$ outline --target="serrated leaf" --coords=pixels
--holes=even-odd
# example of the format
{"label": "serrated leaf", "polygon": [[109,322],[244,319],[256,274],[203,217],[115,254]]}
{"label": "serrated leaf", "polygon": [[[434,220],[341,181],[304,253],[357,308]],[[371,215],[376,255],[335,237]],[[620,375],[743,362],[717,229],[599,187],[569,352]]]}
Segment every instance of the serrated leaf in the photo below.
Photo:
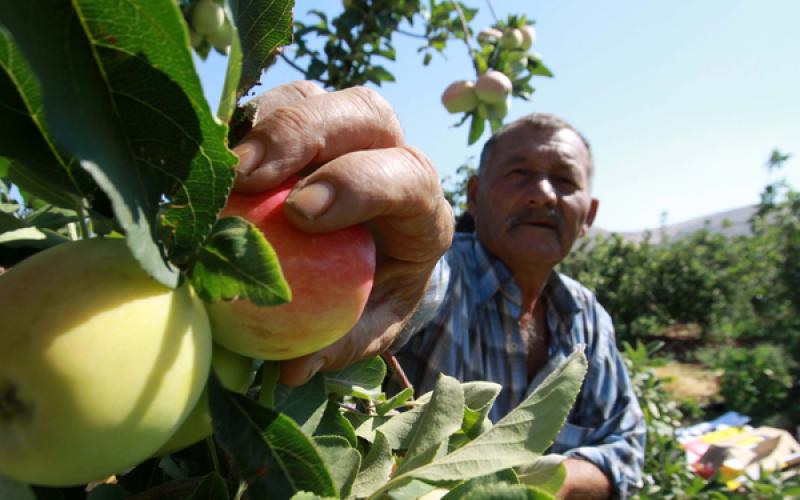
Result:
{"label": "serrated leaf", "polygon": [[462,498],[472,491],[484,485],[500,483],[513,484],[519,484],[518,478],[512,469],[506,469],[484,476],[477,477],[464,482],[456,486],[448,493],[441,500],[456,500]]}
{"label": "serrated leaf", "polygon": [[386,437],[379,431],[377,431],[373,442],[363,462],[352,490],[353,495],[357,497],[367,497],[388,481],[393,465],[392,454],[392,450]]}
{"label": "serrated leaf", "polygon": [[243,57],[237,97],[241,97],[248,93],[252,87],[258,83],[262,72],[269,64],[274,51],[277,47],[289,44],[292,40],[292,27],[294,2],[290,0],[230,0],[233,17],[239,36]]}
{"label": "serrated leaf", "polygon": [[480,476],[499,470],[531,463],[535,460],[550,446],[564,422],[580,389],[586,370],[586,360],[582,349],[576,349],[529,397],[503,418],[491,429],[474,440],[438,461],[410,472],[411,476],[430,481],[449,481]]}
{"label": "serrated leaf", "polygon": [[403,474],[432,460],[431,451],[446,443],[449,437],[461,428],[464,409],[464,394],[460,384],[455,378],[444,375],[439,375],[430,400],[425,406],[422,414],[411,430],[411,440],[403,461],[398,468],[397,474]]}
{"label": "serrated leaf", "polygon": [[76,198],[89,196],[96,186],[90,175],[79,167],[78,162],[58,150],[46,128],[41,87],[38,80],[8,31],[0,25],[0,103],[0,121],[3,125],[3,132],[0,136],[0,154],[8,157],[2,159],[2,177],[7,176],[22,189],[33,193],[59,206],[72,207]]}
{"label": "serrated leaf", "polygon": [[563,463],[566,458],[565,456],[554,454],[550,454],[541,457],[533,463],[520,467],[518,471],[519,478],[522,483],[528,484],[539,488],[554,495],[557,494],[563,485],[566,478],[566,468]]}
{"label": "serrated leaf", "polygon": [[327,391],[344,396],[351,396],[370,400],[377,399],[381,393],[381,386],[386,375],[386,365],[380,357],[376,356],[358,361],[341,370],[333,372],[327,372],[325,376]]}
{"label": "serrated leaf", "polygon": [[249,485],[247,494],[253,498],[288,498],[299,491],[307,491],[323,496],[336,496],[335,486],[323,461],[310,438],[288,417],[265,407],[241,395],[225,390],[213,374],[209,381],[209,400],[215,436],[224,449],[234,457]]}
{"label": "serrated leaf", "polygon": [[188,500],[228,500],[229,497],[225,481],[217,472],[212,472],[205,476],[203,480],[187,499]]}
{"label": "serrated leaf", "polygon": [[240,217],[228,217],[218,220],[206,243],[199,251],[190,273],[191,283],[201,299],[207,302],[214,302],[222,300],[245,299],[262,306],[277,305],[288,302],[291,298],[289,287],[281,271],[276,254],[260,230],[254,225]]}
{"label": "serrated leaf", "polygon": [[275,390],[274,403],[274,409],[293,419],[308,436],[312,436],[317,428],[326,410],[327,401],[323,375],[318,373],[302,386],[294,387],[278,384]]}
{"label": "serrated leaf", "polygon": [[6,499],[25,500],[36,500],[36,497],[31,487],[26,484],[18,482],[4,476],[0,475],[0,498]]}
{"label": "serrated leaf", "polygon": [[352,448],[346,439],[338,436],[320,436],[313,438],[317,448],[331,472],[331,475],[339,492],[339,498],[349,498],[361,464],[361,455],[356,449]]}
{"label": "serrated leaf", "polygon": [[413,398],[414,392],[413,388],[407,387],[387,400],[379,403],[376,406],[376,412],[381,416],[392,410],[402,407],[404,405]]}
{"label": "serrated leaf", "polygon": [[60,149],[77,159],[111,201],[116,218],[127,232],[129,248],[145,269],[161,282],[174,287],[178,274],[165,263],[161,241],[170,260],[183,266],[210,232],[232,185],[236,159],[225,146],[226,127],[216,122],[208,106],[188,47],[186,26],[176,3],[156,0],[80,0],[56,3],[34,0],[3,11],[2,20],[41,83],[47,129]]}
{"label": "serrated leaf", "polygon": [[339,404],[333,399],[329,399],[321,420],[315,431],[315,436],[337,436],[346,440],[352,448],[356,448],[358,444],[356,433],[354,428],[350,421],[342,415]]}
{"label": "serrated leaf", "polygon": [[527,485],[512,485],[504,483],[495,483],[479,486],[460,498],[467,500],[555,500],[554,496],[538,488]]}

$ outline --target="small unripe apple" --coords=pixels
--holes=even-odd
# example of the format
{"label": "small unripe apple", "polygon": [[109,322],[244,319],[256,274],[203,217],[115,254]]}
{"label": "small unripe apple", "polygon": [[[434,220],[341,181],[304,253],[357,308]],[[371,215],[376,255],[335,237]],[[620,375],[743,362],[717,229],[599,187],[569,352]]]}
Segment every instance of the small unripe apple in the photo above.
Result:
{"label": "small unripe apple", "polygon": [[503,34],[501,31],[493,28],[486,28],[481,30],[478,34],[477,39],[480,45],[482,46],[496,43],[502,38]]}
{"label": "small unripe apple", "polygon": [[522,37],[522,49],[526,50],[530,49],[535,43],[536,39],[536,33],[534,27],[531,25],[524,25],[520,30]]}
{"label": "small unripe apple", "polygon": [[201,35],[192,29],[190,29],[190,43],[192,48],[196,48],[200,46],[205,38]]}
{"label": "small unripe apple", "polygon": [[199,0],[193,6],[191,12],[191,26],[198,34],[207,36],[217,31],[223,24],[225,20],[224,10],[222,6],[212,0]]}
{"label": "small unripe apple", "polygon": [[187,285],[172,291],[147,275],[130,253],[124,240],[104,238],[65,243],[31,256],[0,276],[0,465],[0,474],[24,482],[50,486],[73,486],[99,480],[121,472],[148,458],[168,440],[196,405],[208,377],[211,358],[211,334],[204,306]]}
{"label": "small unripe apple", "polygon": [[[248,388],[253,379],[254,372],[251,359],[232,352],[218,344],[214,343],[211,363],[214,371],[223,387],[231,391],[243,394]],[[212,422],[209,407],[207,386],[194,408],[181,426],[169,440],[155,455],[162,456],[178,451],[203,439],[212,434]]]}
{"label": "small unripe apple", "polygon": [[469,112],[474,109],[478,102],[477,97],[474,91],[474,83],[470,81],[462,80],[451,83],[445,90],[442,96],[442,102],[447,111],[451,113]]}
{"label": "small unripe apple", "polygon": [[284,213],[284,203],[292,187],[300,178],[293,177],[272,191],[258,194],[231,193],[222,216],[241,216],[256,225],[263,233],[274,249],[292,293],[291,303],[269,307],[259,307],[246,299],[206,304],[215,341],[235,352],[256,359],[280,360],[296,358],[316,351],[334,342],[346,334],[357,322],[366,304],[373,283],[375,266],[375,246],[371,233],[363,226],[359,225],[327,233],[315,234],[304,232],[292,225]]}
{"label": "small unripe apple", "polygon": [[502,120],[506,117],[510,109],[511,105],[511,97],[509,94],[506,98],[498,103],[491,105],[489,111],[491,117]]}
{"label": "small unripe apple", "polygon": [[475,92],[479,100],[491,104],[497,104],[504,100],[510,93],[512,89],[512,82],[504,73],[494,70],[490,70],[479,77],[475,85]]}
{"label": "small unripe apple", "polygon": [[520,30],[516,28],[507,28],[504,32],[500,41],[502,47],[508,49],[516,49],[522,46],[523,42],[523,36]]}
{"label": "small unripe apple", "polygon": [[219,52],[226,55],[229,53],[233,35],[233,28],[230,22],[226,20],[218,30],[206,36],[206,40]]}

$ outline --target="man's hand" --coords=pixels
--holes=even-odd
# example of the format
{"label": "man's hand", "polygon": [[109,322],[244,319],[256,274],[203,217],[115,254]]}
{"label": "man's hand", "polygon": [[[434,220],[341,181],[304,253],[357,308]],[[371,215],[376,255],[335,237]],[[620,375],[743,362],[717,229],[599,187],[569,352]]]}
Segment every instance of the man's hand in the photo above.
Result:
{"label": "man's hand", "polygon": [[327,232],[363,222],[372,232],[377,248],[376,273],[373,288],[364,312],[355,327],[342,339],[316,353],[282,363],[281,382],[291,385],[302,385],[318,371],[340,369],[362,358],[378,354],[386,350],[412,314],[421,298],[434,265],[451,243],[454,220],[451,208],[445,199],[434,167],[422,153],[404,143],[401,127],[390,105],[374,91],[360,87],[329,93],[309,82],[299,81],[272,90],[253,100],[257,107],[254,128],[234,150],[241,157],[235,188],[246,193],[270,190],[294,173],[306,175],[295,187],[286,202],[286,215],[298,228],[310,232]]}

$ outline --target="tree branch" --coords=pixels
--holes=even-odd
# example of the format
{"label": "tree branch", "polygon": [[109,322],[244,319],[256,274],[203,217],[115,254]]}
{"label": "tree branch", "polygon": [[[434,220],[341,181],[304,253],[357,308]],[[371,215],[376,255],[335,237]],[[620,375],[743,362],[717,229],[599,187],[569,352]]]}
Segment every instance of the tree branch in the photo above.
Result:
{"label": "tree branch", "polygon": [[288,65],[304,75],[306,74],[306,71],[301,67],[288,58],[282,51],[279,55],[283,61],[287,63]]}
{"label": "tree branch", "polygon": [[479,70],[474,52],[470,40],[468,24],[461,8],[457,1],[451,0],[451,4],[458,14],[462,25],[463,33],[463,38],[468,50],[470,58],[472,61],[477,75],[479,75]]}

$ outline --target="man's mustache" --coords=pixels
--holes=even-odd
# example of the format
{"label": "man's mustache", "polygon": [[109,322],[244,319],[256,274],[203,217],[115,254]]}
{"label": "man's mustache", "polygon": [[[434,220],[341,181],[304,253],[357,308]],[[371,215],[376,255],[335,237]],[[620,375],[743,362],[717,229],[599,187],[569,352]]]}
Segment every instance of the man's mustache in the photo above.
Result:
{"label": "man's mustache", "polygon": [[512,228],[519,225],[535,225],[548,226],[560,231],[563,223],[560,215],[554,209],[526,209],[512,214],[507,223],[509,228]]}

